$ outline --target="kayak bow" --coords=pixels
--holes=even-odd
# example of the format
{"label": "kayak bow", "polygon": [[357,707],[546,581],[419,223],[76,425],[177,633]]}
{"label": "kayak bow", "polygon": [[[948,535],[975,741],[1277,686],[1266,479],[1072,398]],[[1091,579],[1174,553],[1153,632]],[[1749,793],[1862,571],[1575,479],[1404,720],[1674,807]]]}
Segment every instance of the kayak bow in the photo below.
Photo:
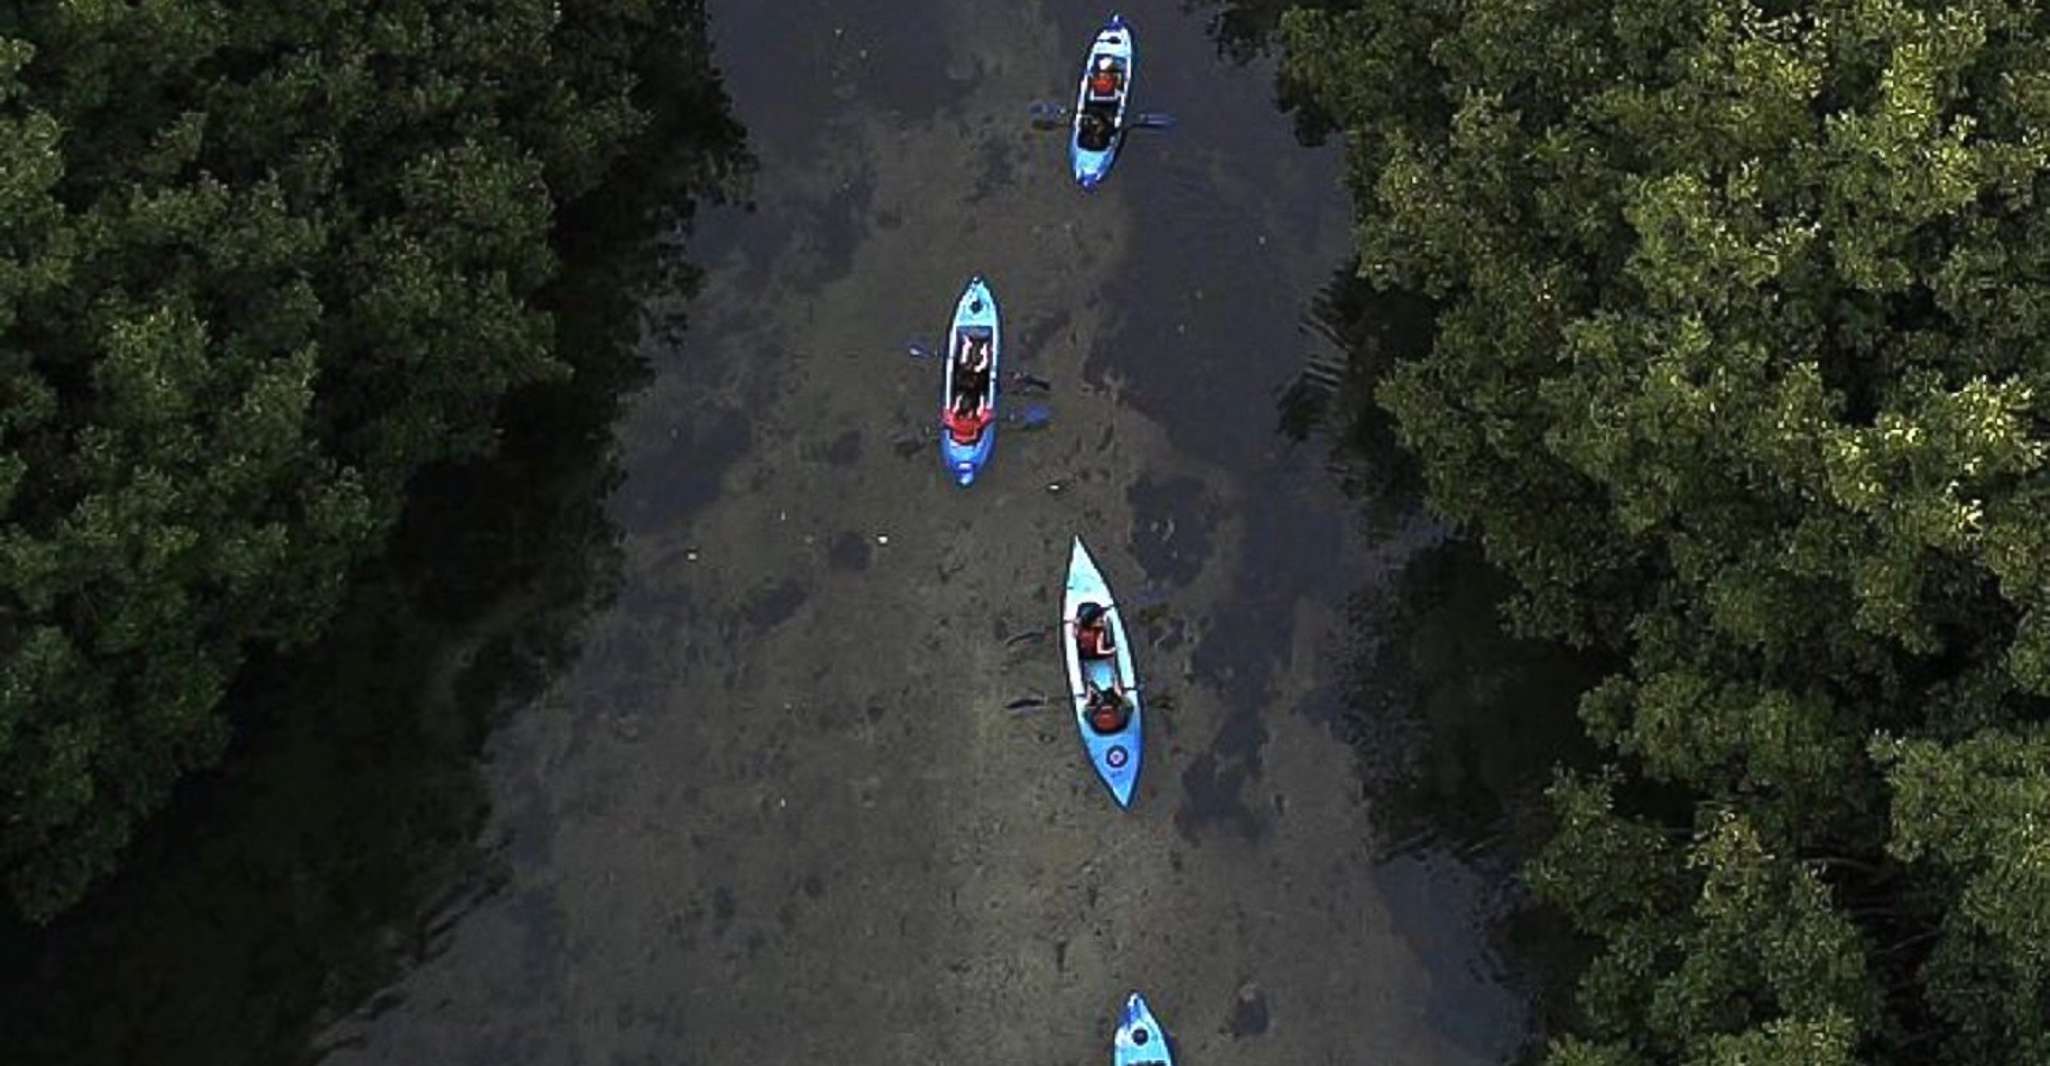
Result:
{"label": "kayak bow", "polygon": [[[942,402],[943,419],[939,436],[943,463],[957,484],[965,487],[973,482],[992,453],[997,429],[997,408],[1001,346],[998,306],[984,279],[978,274],[969,280],[957,304],[949,327],[947,353],[944,360]],[[945,424],[944,413],[955,401],[954,373],[957,359],[970,342],[987,338],[991,355],[982,401],[989,415],[978,436],[968,442],[958,442]]]}
{"label": "kayak bow", "polygon": [[[1078,536],[1073,541],[1062,610],[1062,624],[1069,689],[1078,730],[1088,758],[1120,807],[1129,808],[1141,765],[1143,748],[1142,707],[1140,685],[1124,625],[1109,588]],[[1086,678],[1104,689],[1119,684],[1130,704],[1130,716],[1117,733],[1099,733],[1089,718]],[[1083,660],[1077,640],[1079,606],[1090,601],[1102,605],[1116,650],[1112,658]]]}
{"label": "kayak bow", "polygon": [[1142,995],[1135,991],[1128,996],[1114,1040],[1113,1066],[1174,1066],[1166,1035],[1161,1029]]}
{"label": "kayak bow", "polygon": [[[1119,14],[1114,14],[1094,39],[1084,65],[1071,122],[1070,157],[1075,180],[1085,189],[1092,189],[1108,176],[1126,135],[1125,117],[1135,69],[1135,46],[1131,32]],[[1116,90],[1105,97],[1092,91],[1090,80],[1100,61],[1107,59],[1117,78]]]}

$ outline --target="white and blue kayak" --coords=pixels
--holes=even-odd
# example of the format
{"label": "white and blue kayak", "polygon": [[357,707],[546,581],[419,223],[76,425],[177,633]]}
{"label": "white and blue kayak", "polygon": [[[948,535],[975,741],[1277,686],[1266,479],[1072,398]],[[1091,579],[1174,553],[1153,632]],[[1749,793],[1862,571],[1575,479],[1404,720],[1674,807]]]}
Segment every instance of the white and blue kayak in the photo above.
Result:
{"label": "white and blue kayak", "polygon": [[[1122,146],[1127,129],[1126,114],[1135,66],[1135,49],[1131,30],[1115,12],[1095,37],[1083,69],[1072,118],[1069,154],[1075,179],[1084,189],[1092,189],[1107,177]],[[1091,80],[1102,70],[1114,78],[1114,89],[1102,94]]]}
{"label": "white and blue kayak", "polygon": [[[1073,541],[1062,608],[1064,646],[1069,688],[1076,722],[1086,754],[1120,808],[1129,808],[1141,766],[1143,729],[1140,685],[1125,627],[1106,582],[1078,536]],[[1079,614],[1085,604],[1099,604],[1115,646],[1111,657],[1085,657],[1078,642]],[[1100,732],[1089,713],[1089,695],[1091,686],[1122,692],[1130,713],[1120,728],[1112,732]]]}
{"label": "white and blue kayak", "polygon": [[1174,1066],[1167,1037],[1158,1024],[1143,996],[1136,991],[1128,995],[1113,1042],[1113,1066]]}
{"label": "white and blue kayak", "polygon": [[[957,484],[965,487],[973,482],[992,453],[997,430],[996,423],[1001,342],[998,306],[985,280],[979,275],[971,277],[958,301],[948,331],[948,345],[943,374],[941,452],[944,465]],[[985,410],[985,418],[977,434],[965,438],[947,425],[945,412],[956,404],[956,366],[972,346],[986,344],[991,356],[977,405]]]}

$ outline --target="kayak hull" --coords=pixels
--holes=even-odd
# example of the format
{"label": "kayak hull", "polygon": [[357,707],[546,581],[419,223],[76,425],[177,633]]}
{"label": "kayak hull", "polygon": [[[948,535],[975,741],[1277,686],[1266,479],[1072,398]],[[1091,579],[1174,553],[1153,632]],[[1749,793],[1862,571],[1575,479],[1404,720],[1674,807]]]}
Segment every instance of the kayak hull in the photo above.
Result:
{"label": "kayak hull", "polygon": [[1120,1022],[1113,1042],[1113,1066],[1173,1066],[1174,1062],[1168,1037],[1155,1018],[1143,996],[1135,991],[1129,995],[1120,1016]]}
{"label": "kayak hull", "polygon": [[[1087,758],[1120,808],[1130,807],[1141,768],[1143,753],[1143,698],[1130,643],[1119,611],[1107,584],[1078,536],[1073,540],[1062,609],[1062,632],[1072,710]],[[1100,734],[1088,719],[1086,678],[1093,678],[1100,687],[1108,687],[1113,678],[1121,685],[1131,705],[1131,714],[1123,729],[1112,734]],[[1114,657],[1084,661],[1077,643],[1077,611],[1084,602],[1102,603],[1116,648]]]}
{"label": "kayak hull", "polygon": [[[1070,128],[1069,154],[1073,176],[1082,189],[1092,189],[1107,178],[1124,143],[1126,114],[1135,72],[1136,49],[1131,31],[1119,15],[1114,14],[1094,39],[1083,67]],[[1118,92],[1111,101],[1093,100],[1088,85],[1089,77],[1100,57],[1109,57],[1122,73]],[[1083,132],[1084,116],[1092,107],[1110,120],[1112,132],[1106,142],[1096,147],[1085,146]]]}
{"label": "kayak hull", "polygon": [[985,279],[978,274],[969,280],[957,304],[947,332],[948,340],[943,370],[942,411],[953,402],[955,357],[968,337],[985,334],[990,338],[991,364],[984,394],[991,420],[972,444],[964,445],[955,442],[943,422],[939,435],[942,462],[952,480],[963,488],[973,483],[992,454],[997,433],[996,417],[1000,376],[1001,336],[998,305]]}

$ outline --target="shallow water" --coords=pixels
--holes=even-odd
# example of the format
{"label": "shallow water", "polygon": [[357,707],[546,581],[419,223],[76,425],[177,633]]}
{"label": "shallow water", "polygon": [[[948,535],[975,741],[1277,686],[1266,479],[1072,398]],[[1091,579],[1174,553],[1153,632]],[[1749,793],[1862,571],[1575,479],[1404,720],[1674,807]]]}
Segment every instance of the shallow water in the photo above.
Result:
{"label": "shallow water", "polygon": [[[625,589],[591,625],[580,663],[493,741],[491,774],[506,883],[456,925],[447,949],[334,1034],[336,1063],[1102,1062],[1122,994],[1142,988],[1188,1064],[1492,1064],[1516,1050],[1526,1011],[1485,944],[1490,877],[1431,847],[1382,855],[1350,751],[1333,730],[1351,686],[1351,598],[1392,588],[1391,568],[1425,539],[1416,528],[1374,544],[1311,445],[1277,434],[1276,396],[1320,341],[1299,323],[1348,248],[1350,219],[1336,149],[1301,149],[1271,102],[1271,67],[1220,61],[1201,21],[1168,0],[1127,5],[1140,48],[1136,106],[1176,112],[1178,129],[1134,134],[1108,185],[1086,196],[1067,179],[1060,137],[1027,128],[1026,102],[1063,96],[1100,13],[1038,3],[725,1],[712,11],[727,85],[761,162],[753,209],[708,213],[690,247],[708,273],[681,341],[650,346],[659,373],[625,428],[627,478],[613,505],[627,536]],[[1085,764],[1063,706],[1055,623],[1069,537],[1079,533],[1134,610],[1133,637],[1151,698],[1146,766],[1132,811],[1117,812]],[[937,367],[903,357],[904,341],[938,337],[965,277],[988,276],[1005,313],[1006,364],[1052,381],[1053,425],[1036,433],[1001,432],[993,462],[972,490],[955,489],[918,433],[938,407]]]}

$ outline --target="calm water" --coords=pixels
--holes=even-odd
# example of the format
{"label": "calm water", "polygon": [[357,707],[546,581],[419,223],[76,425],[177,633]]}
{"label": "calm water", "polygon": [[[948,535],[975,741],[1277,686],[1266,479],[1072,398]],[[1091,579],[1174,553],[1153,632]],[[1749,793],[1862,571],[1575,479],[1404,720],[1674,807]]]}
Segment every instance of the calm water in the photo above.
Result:
{"label": "calm water", "polygon": [[[753,206],[705,216],[690,249],[708,273],[685,337],[650,348],[659,376],[631,414],[616,517],[627,533],[624,591],[589,627],[580,661],[493,740],[490,774],[504,885],[456,924],[447,949],[334,1034],[334,1063],[1097,1063],[1105,1060],[1113,1010],[1128,989],[1144,989],[1188,1064],[1493,1064],[1516,1050],[1527,1013],[1488,949],[1483,919],[1498,882],[1429,847],[1386,856],[1349,750],[1331,727],[1357,682],[1348,631],[1356,597],[1383,594],[1421,534],[1372,541],[1325,469],[1323,448],[1276,434],[1276,395],[1319,341],[1300,322],[1348,250],[1350,218],[1336,149],[1301,149],[1271,102],[1271,67],[1230,65],[1174,0],[1127,4],[1139,46],[1138,106],[1177,112],[1179,129],[1134,134],[1108,186],[1085,196],[1067,179],[1060,137],[1026,127],[1025,103],[1063,95],[1102,12],[1065,3],[730,1],[712,5],[726,84],[761,162]],[[1134,638],[1154,702],[1145,770],[1133,811],[1118,813],[1086,767],[1060,700],[1060,652],[1043,634],[1056,617],[1069,536],[1080,533],[1138,618]],[[982,482],[957,491],[916,434],[937,406],[936,369],[902,357],[903,341],[937,337],[967,274],[987,275],[1005,312],[1006,362],[1053,382],[1054,424],[1040,432],[1005,431]],[[1048,709],[1008,709],[1020,697],[1051,697]]]}

